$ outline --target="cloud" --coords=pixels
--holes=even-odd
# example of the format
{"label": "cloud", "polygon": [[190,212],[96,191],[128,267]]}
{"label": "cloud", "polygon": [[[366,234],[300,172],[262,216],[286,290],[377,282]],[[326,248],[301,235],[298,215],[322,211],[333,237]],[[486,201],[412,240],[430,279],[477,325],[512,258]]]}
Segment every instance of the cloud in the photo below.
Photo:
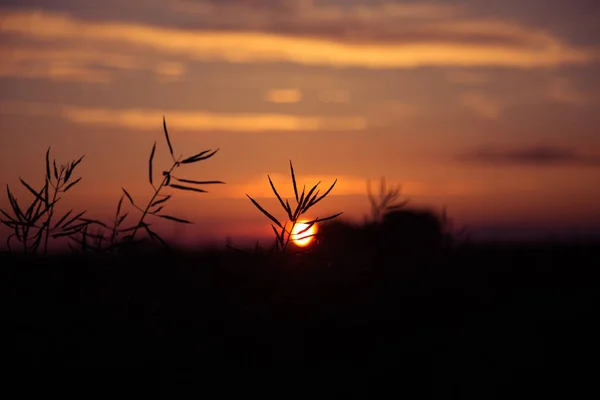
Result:
{"label": "cloud", "polygon": [[[262,31],[248,28],[243,32],[243,23],[239,28],[227,30],[205,27],[201,30],[168,28],[135,23],[86,21],[64,14],[39,11],[8,11],[0,15],[0,33],[57,45],[65,45],[75,41],[88,48],[96,48],[98,44],[120,47],[126,54],[139,49],[151,50],[167,56],[179,55],[202,61],[218,61],[236,63],[286,62],[316,66],[381,68],[411,68],[421,66],[496,66],[526,68],[547,67],[568,64],[585,64],[598,59],[597,51],[571,48],[549,34],[504,23],[489,21],[446,21],[399,26],[391,23],[377,29],[383,22],[375,18],[373,23],[378,32],[367,38],[368,29],[353,35],[337,32],[318,34],[318,28],[302,26],[301,32],[280,32],[275,29]],[[336,28],[327,23],[325,27],[329,30]]]}
{"label": "cloud", "polygon": [[373,102],[368,106],[369,126],[372,127],[382,128],[392,126],[399,121],[404,120],[417,114],[419,110],[415,105],[397,101],[382,101],[380,102]]}
{"label": "cloud", "polygon": [[448,82],[461,85],[470,86],[480,86],[489,83],[491,79],[490,75],[482,72],[455,71],[452,71],[447,74],[447,78]]}
{"label": "cloud", "polygon": [[237,132],[296,131],[346,131],[367,129],[367,121],[361,117],[342,117],[298,116],[286,114],[237,114],[215,113],[199,110],[187,111],[175,110],[89,108],[69,105],[57,105],[46,103],[14,102],[0,102],[0,113],[34,116],[57,116],[74,123],[88,125],[118,126],[131,129],[146,130],[154,130],[165,114],[170,126],[181,129],[204,130],[215,130]]}
{"label": "cloud", "polygon": [[459,102],[465,107],[473,111],[484,118],[491,119],[498,119],[501,113],[501,105],[496,101],[480,93],[464,93],[459,98]]}
{"label": "cloud", "polygon": [[274,103],[295,103],[299,102],[302,98],[302,92],[298,89],[271,89],[266,93],[265,98],[268,101]]}
{"label": "cloud", "polygon": [[568,78],[555,78],[550,81],[546,89],[546,94],[550,100],[561,103],[577,105],[582,105],[587,103],[592,99],[587,94],[575,89]]}
{"label": "cloud", "polygon": [[154,72],[160,81],[169,81],[181,79],[185,72],[185,66],[181,63],[170,61],[162,61],[139,55],[134,55],[98,47],[91,48],[86,46],[65,44],[52,48],[48,48],[36,46],[0,46],[0,77],[43,79],[54,81],[64,81],[94,83],[110,83],[116,71],[139,71],[148,70]]}
{"label": "cloud", "polygon": [[321,90],[318,94],[318,99],[322,102],[327,104],[331,103],[336,104],[345,104],[349,103],[351,99],[351,95],[348,90],[338,89],[333,89],[329,90]]}
{"label": "cloud", "polygon": [[585,154],[573,148],[554,146],[532,146],[528,147],[507,149],[508,148],[482,148],[474,150],[460,156],[459,160],[470,163],[506,166],[515,165],[532,165],[543,166],[566,165],[600,166],[600,155],[595,155]]}
{"label": "cloud", "polygon": [[185,67],[182,63],[172,62],[160,62],[154,69],[154,71],[157,75],[158,81],[169,82],[176,81],[180,80],[186,71]]}

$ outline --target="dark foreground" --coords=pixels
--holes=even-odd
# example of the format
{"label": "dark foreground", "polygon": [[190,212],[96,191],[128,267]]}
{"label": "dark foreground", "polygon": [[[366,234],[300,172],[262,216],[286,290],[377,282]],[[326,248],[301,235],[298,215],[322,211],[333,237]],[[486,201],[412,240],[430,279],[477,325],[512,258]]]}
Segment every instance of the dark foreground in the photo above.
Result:
{"label": "dark foreground", "polygon": [[[409,370],[425,384],[423,391],[456,397],[468,392],[488,399],[491,393],[515,394],[515,388],[523,386],[548,393],[559,387],[571,391],[595,381],[599,351],[600,247],[583,245],[556,246],[544,245],[463,247],[432,256],[404,259],[402,254],[364,255],[357,249],[349,249],[344,257],[333,258],[289,257],[273,255],[250,256],[229,252],[139,254],[128,256],[59,256],[44,258],[0,255],[0,309],[2,313],[2,358],[3,366],[72,367],[274,367],[283,369],[301,366],[337,371],[350,368],[378,371],[386,369]],[[398,373],[399,385],[405,375]]]}

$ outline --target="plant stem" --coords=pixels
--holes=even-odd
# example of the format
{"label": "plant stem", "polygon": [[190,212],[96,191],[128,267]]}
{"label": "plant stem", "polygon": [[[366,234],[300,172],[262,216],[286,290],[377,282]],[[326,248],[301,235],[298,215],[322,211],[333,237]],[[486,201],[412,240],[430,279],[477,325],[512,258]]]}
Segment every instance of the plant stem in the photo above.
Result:
{"label": "plant stem", "polygon": [[297,222],[297,220],[295,219],[293,220],[292,221],[292,226],[288,234],[284,247],[283,246],[282,252],[285,252],[287,248],[296,224]]}
{"label": "plant stem", "polygon": [[135,227],[130,237],[132,241],[134,237],[144,220],[160,191],[165,185],[172,172],[179,166],[179,164],[181,157],[175,161],[173,165],[168,172],[164,177],[160,185],[156,188],[154,193],[143,212],[141,217],[138,223]]}
{"label": "plant stem", "polygon": [[49,237],[51,222],[54,212],[54,205],[56,201],[60,188],[60,182],[63,176],[63,169],[61,168],[60,172],[57,179],[56,186],[52,183],[51,178],[47,182],[53,187],[54,191],[52,200],[50,208],[47,210],[48,216],[46,220],[45,234],[44,243],[44,255],[47,255],[47,252]]}

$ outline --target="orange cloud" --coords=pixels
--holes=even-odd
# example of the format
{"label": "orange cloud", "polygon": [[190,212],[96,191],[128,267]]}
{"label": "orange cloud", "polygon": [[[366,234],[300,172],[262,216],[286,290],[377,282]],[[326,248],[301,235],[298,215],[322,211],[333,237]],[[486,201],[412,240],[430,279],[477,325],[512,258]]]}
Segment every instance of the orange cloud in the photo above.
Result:
{"label": "orange cloud", "polygon": [[[244,31],[195,31],[121,22],[91,22],[58,13],[22,11],[7,11],[0,18],[0,33],[24,36],[33,39],[47,41],[66,41],[75,40],[85,43],[116,43],[122,45],[137,46],[171,55],[175,54],[186,55],[192,59],[241,63],[288,62],[306,65],[320,65],[340,67],[386,68],[410,68],[427,65],[440,66],[497,66],[527,68],[546,67],[567,64],[585,64],[598,59],[598,52],[569,47],[548,34],[509,24],[490,21],[463,21],[418,25],[407,35],[411,40],[401,40],[403,35],[368,43],[328,38],[294,36],[285,34]],[[465,41],[465,37],[474,37],[482,40]],[[490,35],[498,40],[485,41]]]}
{"label": "orange cloud", "polygon": [[490,119],[499,119],[502,109],[500,104],[496,101],[487,96],[480,93],[467,93],[460,96],[460,103],[465,107],[473,111],[479,115],[485,118]]}
{"label": "orange cloud", "polygon": [[267,101],[275,103],[295,103],[299,102],[302,98],[302,93],[297,89],[271,89],[266,93],[265,97]]}
{"label": "orange cloud", "polygon": [[179,79],[185,72],[184,64],[168,61],[143,60],[139,57],[129,54],[120,53],[115,50],[97,49],[93,50],[62,45],[56,48],[18,47],[0,46],[0,76],[6,77],[47,79],[55,81],[70,81],[92,83],[107,83],[111,81],[115,70],[152,70],[160,80],[172,80]]}
{"label": "orange cloud", "polygon": [[71,122],[81,124],[112,126],[119,126],[131,129],[146,130],[155,130],[157,122],[162,120],[163,115],[167,115],[171,127],[182,129],[201,130],[217,130],[243,132],[287,131],[335,131],[364,130],[368,124],[363,117],[323,117],[315,116],[303,117],[285,114],[236,114],[214,113],[201,110],[188,111],[176,110],[125,109],[92,108],[67,105],[21,102],[1,102],[0,113],[39,116],[58,116]]}

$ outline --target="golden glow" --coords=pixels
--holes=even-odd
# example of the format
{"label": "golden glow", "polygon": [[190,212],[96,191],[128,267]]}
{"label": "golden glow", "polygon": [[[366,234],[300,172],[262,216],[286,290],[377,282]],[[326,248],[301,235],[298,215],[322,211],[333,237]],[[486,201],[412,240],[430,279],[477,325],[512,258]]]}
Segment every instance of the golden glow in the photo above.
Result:
{"label": "golden glow", "polygon": [[313,242],[314,236],[317,232],[317,227],[315,223],[314,225],[304,232],[301,231],[305,230],[309,225],[305,222],[309,221],[300,221],[294,226],[291,237],[294,244],[300,247],[305,247],[309,245]]}
{"label": "golden glow", "polygon": [[[425,25],[413,32],[426,38],[430,36],[455,38],[452,42],[435,38],[408,42],[370,43],[358,43],[314,37],[297,37],[286,35],[245,31],[193,31],[119,22],[91,22],[64,14],[41,11],[10,11],[0,16],[0,33],[24,36],[49,41],[67,41],[76,39],[80,43],[93,47],[101,43],[137,46],[155,50],[166,55],[181,54],[197,60],[239,63],[288,62],[305,65],[325,65],[339,67],[390,68],[411,68],[425,65],[448,66],[498,66],[528,68],[556,66],[566,64],[587,64],[599,58],[596,50],[572,48],[545,32],[506,23],[491,21],[457,21]],[[479,37],[492,37],[504,43],[466,43],[461,38],[466,36]]]}
{"label": "golden glow", "polygon": [[[359,116],[337,117],[307,116],[297,116],[290,114],[266,113],[215,113],[202,110],[174,110],[166,110],[171,127],[179,129],[204,130],[217,130],[237,132],[298,131],[339,131],[362,130],[368,126],[365,118]],[[160,121],[166,111],[155,109],[135,109],[93,108],[68,105],[13,101],[0,101],[0,114],[35,115],[59,116],[68,121],[79,124],[123,127],[131,129],[150,130],[156,129],[156,121]]]}
{"label": "golden glow", "polygon": [[270,89],[266,94],[266,100],[270,102],[277,103],[295,103],[299,102],[302,98],[302,94],[300,90],[296,89]]}

